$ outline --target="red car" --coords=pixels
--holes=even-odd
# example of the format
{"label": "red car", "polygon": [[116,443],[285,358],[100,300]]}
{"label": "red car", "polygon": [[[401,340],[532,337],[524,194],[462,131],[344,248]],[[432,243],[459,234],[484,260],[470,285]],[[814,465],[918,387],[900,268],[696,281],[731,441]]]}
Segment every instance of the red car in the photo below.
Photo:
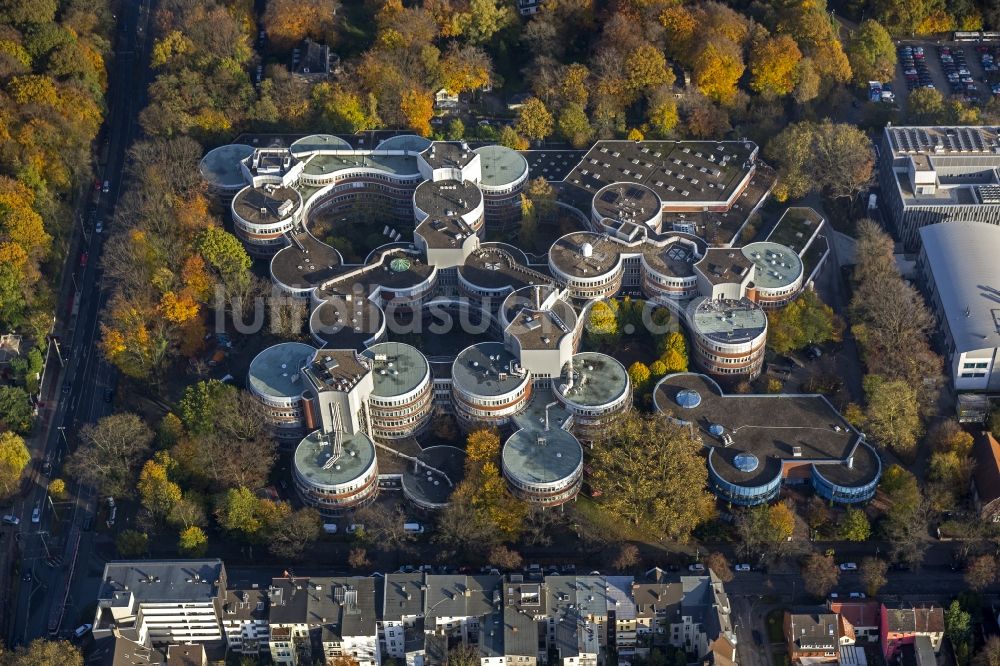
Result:
{"label": "red car", "polygon": [[80,266],[81,268],[86,267],[89,257],[89,253],[87,252],[83,252],[80,256]]}

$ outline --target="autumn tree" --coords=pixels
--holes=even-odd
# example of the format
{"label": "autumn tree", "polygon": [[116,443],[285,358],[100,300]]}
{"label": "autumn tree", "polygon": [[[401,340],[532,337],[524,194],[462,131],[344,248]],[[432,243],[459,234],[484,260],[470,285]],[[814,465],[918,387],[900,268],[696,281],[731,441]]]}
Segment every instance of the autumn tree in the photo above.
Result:
{"label": "autumn tree", "polygon": [[741,543],[742,551],[746,555],[764,554],[780,551],[783,545],[793,534],[795,521],[794,515],[789,507],[783,501],[773,505],[762,504],[747,508],[740,512],[736,520],[736,531]]}
{"label": "autumn tree", "polygon": [[843,329],[843,323],[830,307],[823,302],[815,291],[806,289],[794,300],[783,308],[768,311],[768,343],[775,352],[782,354],[801,349],[810,344],[819,344],[840,339]]}
{"label": "autumn tree", "polygon": [[704,42],[698,51],[693,64],[693,83],[704,95],[713,101],[727,105],[735,99],[738,81],[743,74],[745,67],[739,47],[730,41],[722,39],[711,39]]}
{"label": "autumn tree", "polygon": [[64,480],[60,478],[56,478],[49,482],[47,489],[49,494],[53,499],[55,501],[62,501],[66,499],[68,495],[66,484]]}
{"label": "autumn tree", "polygon": [[0,496],[7,498],[14,494],[19,488],[22,475],[31,459],[30,453],[23,439],[18,435],[10,431],[0,432]]}
{"label": "autumn tree", "polygon": [[6,666],[83,666],[84,660],[82,655],[78,648],[68,641],[62,640],[50,640],[39,638],[26,645],[21,645],[14,650],[3,655],[2,663]]}
{"label": "autumn tree", "polygon": [[[298,510],[279,513],[278,519],[273,519],[268,526],[268,548],[275,555],[284,559],[296,559],[300,557],[307,547],[318,539],[322,531],[322,519],[317,509],[307,507]],[[282,507],[289,507],[286,503]]]}
{"label": "autumn tree", "polygon": [[579,149],[589,145],[593,136],[593,130],[583,106],[572,102],[563,107],[559,114],[558,123],[559,132],[573,147]]}
{"label": "autumn tree", "polygon": [[839,579],[839,569],[831,555],[824,555],[813,551],[803,561],[801,569],[802,576],[805,582],[805,588],[809,593],[819,597],[826,597],[832,589],[836,586]]}
{"label": "autumn tree", "polygon": [[974,658],[972,662],[973,666],[1000,666],[1000,636],[994,635],[990,635],[986,640],[984,645]]}
{"label": "autumn tree", "polygon": [[880,589],[885,586],[888,581],[886,576],[889,567],[888,562],[874,557],[864,557],[859,564],[859,571],[860,579],[865,588],[866,594],[870,597],[875,597]]}
{"label": "autumn tree", "polygon": [[768,145],[766,151],[779,167],[779,183],[776,187],[776,195],[782,200],[801,197],[811,191],[824,191],[835,197],[850,196],[864,189],[871,180],[874,166],[874,155],[870,140],[861,130],[851,125],[826,120],[818,124],[807,121],[791,124],[774,138]]}
{"label": "autumn tree", "polygon": [[788,35],[783,34],[767,38],[752,50],[750,59],[751,89],[763,95],[773,97],[781,97],[792,93],[795,87],[802,55],[794,39]]}
{"label": "autumn tree", "polygon": [[153,438],[153,432],[137,414],[124,412],[103,417],[94,424],[85,425],[80,431],[80,444],[67,461],[68,472],[84,483],[97,487],[100,493],[113,496],[130,495],[134,492],[139,469],[149,451]]}
{"label": "autumn tree", "polygon": [[197,526],[191,526],[181,531],[179,536],[178,547],[179,552],[185,557],[202,557],[207,550],[208,542],[207,536],[202,528]]}
{"label": "autumn tree", "polygon": [[732,581],[734,577],[732,566],[724,554],[716,551],[709,554],[706,560],[706,566],[724,583]]}
{"label": "autumn tree", "polygon": [[617,341],[620,334],[617,315],[617,303],[613,301],[598,301],[592,304],[588,312],[585,328],[588,339],[595,345],[604,347],[614,345]]}
{"label": "autumn tree", "polygon": [[412,89],[404,92],[400,102],[400,109],[409,128],[421,136],[429,136],[431,132],[430,121],[433,117],[433,100],[427,91]]}
{"label": "autumn tree", "polygon": [[853,32],[846,46],[846,50],[856,85],[866,86],[868,81],[892,81],[896,63],[896,49],[891,36],[882,25],[872,18],[862,23],[858,29]]}
{"label": "autumn tree", "polygon": [[164,518],[168,515],[175,504],[181,499],[182,493],[181,488],[169,478],[169,471],[177,465],[166,452],[161,451],[156,454],[153,459],[146,461],[139,475],[137,488],[143,506],[158,518]]}
{"label": "autumn tree", "polygon": [[629,367],[627,371],[634,392],[641,393],[645,391],[651,378],[651,373],[649,367],[639,361],[635,361]]}
{"label": "autumn tree", "polygon": [[132,559],[142,557],[148,552],[149,540],[147,533],[131,529],[127,529],[120,532],[115,540],[117,550],[120,557],[126,559]]}
{"label": "autumn tree", "polygon": [[916,389],[902,379],[890,380],[878,375],[866,375],[863,381],[867,403],[866,416],[866,428],[868,433],[876,443],[889,447],[898,455],[912,456],[923,429],[920,417]]}
{"label": "autumn tree", "polygon": [[971,589],[981,591],[997,580],[997,558],[990,554],[983,554],[971,559],[968,564],[965,576],[965,580]]}
{"label": "autumn tree", "polygon": [[[664,414],[644,415],[631,411],[609,425],[595,443],[591,460],[593,483],[605,492],[599,501],[606,511],[635,525],[643,525],[667,538],[685,542],[696,527],[714,515],[714,498],[706,490],[707,472],[700,454],[703,445],[689,430]],[[650,469],[658,470],[656,474],[649,474]]]}
{"label": "autumn tree", "polygon": [[518,109],[517,120],[515,126],[516,131],[522,136],[534,141],[541,141],[550,135],[554,128],[554,119],[542,101],[537,98],[533,97],[525,101],[523,105]]}
{"label": "autumn tree", "polygon": [[860,509],[848,508],[840,522],[839,529],[840,538],[846,541],[853,541],[858,542],[867,540],[871,534],[871,528],[867,517],[864,511]]}
{"label": "autumn tree", "polygon": [[276,49],[289,50],[308,37],[329,43],[335,39],[335,17],[340,5],[339,0],[268,0],[263,17],[263,24],[269,39]]}
{"label": "autumn tree", "polygon": [[515,571],[520,569],[523,565],[523,558],[518,552],[503,545],[498,544],[492,547],[487,556],[487,562],[491,565],[503,571]]}
{"label": "autumn tree", "polygon": [[453,44],[441,59],[439,65],[442,86],[452,93],[457,94],[478,90],[490,84],[494,77],[491,59],[483,49],[472,46],[461,46]]}

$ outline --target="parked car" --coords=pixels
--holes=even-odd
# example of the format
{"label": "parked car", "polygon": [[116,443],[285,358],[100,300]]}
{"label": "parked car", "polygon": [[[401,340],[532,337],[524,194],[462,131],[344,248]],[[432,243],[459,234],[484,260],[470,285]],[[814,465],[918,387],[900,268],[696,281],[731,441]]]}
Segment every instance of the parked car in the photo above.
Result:
{"label": "parked car", "polygon": [[738,572],[747,572],[751,571],[751,566],[746,563],[742,563],[735,566],[735,570]]}
{"label": "parked car", "polygon": [[688,570],[694,572],[704,572],[705,568],[703,564],[699,563],[696,563],[689,565]]}
{"label": "parked car", "polygon": [[74,630],[74,636],[79,639],[87,633],[91,631],[93,625],[88,623],[89,624],[84,624],[78,627]]}
{"label": "parked car", "polygon": [[40,505],[36,505],[32,511],[31,522],[35,524],[40,523],[41,511]]}
{"label": "parked car", "polygon": [[102,192],[106,194],[109,193],[110,189],[110,182],[109,180],[105,180],[102,187]]}
{"label": "parked car", "polygon": [[856,571],[858,568],[857,564],[853,562],[840,563],[840,567],[841,571]]}
{"label": "parked car", "polygon": [[95,225],[95,230],[94,228],[95,233],[100,234],[102,234],[103,230],[103,224],[102,220],[98,219]]}
{"label": "parked car", "polygon": [[404,523],[404,531],[408,533],[415,534],[421,534],[425,532],[424,526],[418,523]]}
{"label": "parked car", "polygon": [[866,598],[866,597],[865,593],[861,592],[851,592],[850,594],[850,598],[855,599],[862,599]]}
{"label": "parked car", "polygon": [[18,517],[11,514],[3,515],[2,521],[4,524],[16,526],[20,524],[20,520]]}

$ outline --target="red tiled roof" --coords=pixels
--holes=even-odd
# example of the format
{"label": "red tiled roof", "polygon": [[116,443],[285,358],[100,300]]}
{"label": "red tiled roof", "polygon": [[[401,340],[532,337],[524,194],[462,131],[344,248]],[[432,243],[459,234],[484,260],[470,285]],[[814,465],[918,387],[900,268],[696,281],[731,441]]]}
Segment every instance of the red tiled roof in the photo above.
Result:
{"label": "red tiled roof", "polygon": [[854,627],[878,627],[880,624],[880,607],[878,602],[874,601],[861,601],[857,602],[830,602],[830,610],[841,615]]}
{"label": "red tiled roof", "polygon": [[974,477],[977,491],[981,502],[986,504],[1000,497],[1000,444],[989,432],[985,432],[976,437],[973,453],[976,463]]}

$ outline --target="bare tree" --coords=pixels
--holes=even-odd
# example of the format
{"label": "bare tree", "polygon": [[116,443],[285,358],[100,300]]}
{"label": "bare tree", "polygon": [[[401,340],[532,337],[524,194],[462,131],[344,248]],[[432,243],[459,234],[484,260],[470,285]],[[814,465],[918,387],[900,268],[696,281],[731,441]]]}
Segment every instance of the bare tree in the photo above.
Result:
{"label": "bare tree", "polygon": [[888,564],[886,561],[872,557],[867,557],[861,560],[859,567],[860,578],[865,587],[866,593],[873,598],[878,592],[887,582],[886,574],[888,570]]}
{"label": "bare tree", "polygon": [[293,512],[284,519],[271,527],[268,542],[268,549],[276,556],[289,559],[295,559],[301,556],[305,549],[320,536],[322,520],[319,513],[316,509],[309,507]]}
{"label": "bare tree", "polygon": [[734,577],[732,566],[724,554],[716,551],[709,554],[706,563],[709,569],[715,573],[723,583],[730,582]]}
{"label": "bare tree", "polygon": [[832,556],[813,552],[806,557],[802,565],[802,576],[805,580],[805,587],[808,592],[819,597],[826,597],[836,585],[839,579],[839,569]]}
{"label": "bare tree", "polygon": [[148,455],[154,433],[138,415],[131,413],[119,413],[102,418],[96,424],[84,426],[80,432],[81,444],[68,460],[68,467],[71,474],[84,483],[97,487],[101,493],[109,495],[131,495],[134,491],[139,467]]}
{"label": "bare tree", "polygon": [[415,537],[404,529],[405,517],[401,509],[397,508],[390,509],[380,504],[373,504],[357,512],[357,522],[364,524],[364,539],[371,545],[387,552],[409,552],[413,549],[411,544]]}

